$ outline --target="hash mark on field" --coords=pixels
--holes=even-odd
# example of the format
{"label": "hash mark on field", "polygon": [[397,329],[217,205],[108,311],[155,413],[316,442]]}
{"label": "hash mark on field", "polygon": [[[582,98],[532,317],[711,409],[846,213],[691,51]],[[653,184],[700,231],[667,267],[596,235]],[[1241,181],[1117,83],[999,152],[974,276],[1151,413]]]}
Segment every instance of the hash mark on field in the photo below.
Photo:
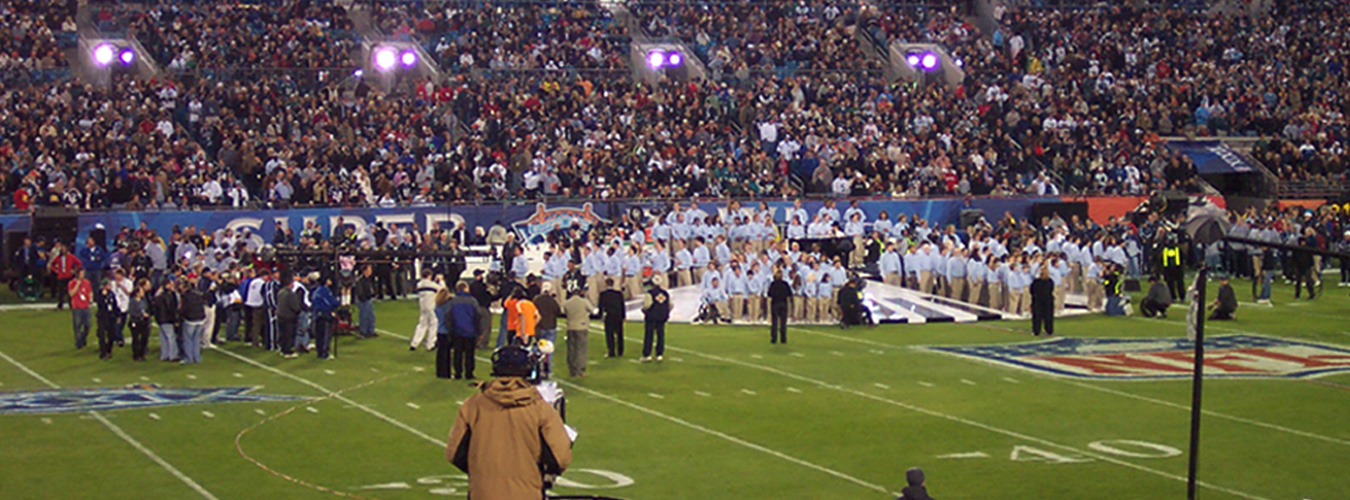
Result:
{"label": "hash mark on field", "polygon": [[336,373],[334,370],[326,369],[324,371],[325,374],[330,375],[335,375]]}
{"label": "hash mark on field", "polygon": [[456,404],[460,406],[461,406],[464,404],[464,400],[458,400],[460,401],[456,401]]}
{"label": "hash mark on field", "polygon": [[628,361],[631,363],[640,364],[641,362],[640,360],[636,359],[629,359]]}
{"label": "hash mark on field", "polygon": [[653,393],[648,393],[647,395],[652,398],[657,399],[664,399],[664,396],[659,394]]}
{"label": "hash mark on field", "polygon": [[53,423],[52,419],[50,418],[44,417],[40,419],[42,423],[49,425]]}
{"label": "hash mark on field", "polygon": [[754,359],[763,359],[763,356],[759,354],[751,354],[750,357]]}
{"label": "hash mark on field", "polygon": [[888,385],[880,383],[874,383],[874,386],[881,389],[886,390],[892,388]]}
{"label": "hash mark on field", "polygon": [[413,366],[413,371],[418,372],[422,372],[426,369],[423,367],[419,366],[415,366],[414,368]]}
{"label": "hash mark on field", "polygon": [[[141,376],[140,379],[147,382],[150,381],[149,377],[145,376]],[[2,384],[0,384],[0,385],[4,385]]]}
{"label": "hash mark on field", "polygon": [[934,384],[928,382],[922,381],[918,381],[917,383],[922,386],[932,388],[930,387],[934,387]]}
{"label": "hash mark on field", "polygon": [[95,383],[102,383],[102,382],[101,378],[95,377],[91,380]]}
{"label": "hash mark on field", "polygon": [[597,365],[600,363],[597,361],[591,360],[587,362],[588,367],[589,366],[593,365]]}
{"label": "hash mark on field", "polygon": [[836,356],[843,356],[845,355],[841,352],[837,351],[831,351],[831,355],[832,354]]}
{"label": "hash mark on field", "polygon": [[263,415],[264,417],[267,413],[263,409],[259,408],[255,408],[254,411],[259,415]]}
{"label": "hash mark on field", "polygon": [[804,358],[805,356],[804,354],[797,352],[792,352],[788,355],[800,358]]}
{"label": "hash mark on field", "polygon": [[197,376],[193,374],[187,374],[186,377],[187,378],[190,380],[196,380],[197,378]]}
{"label": "hash mark on field", "polygon": [[983,452],[970,452],[968,453],[955,453],[936,456],[935,458],[940,460],[945,459],[956,459],[979,458],[987,458],[990,456]]}
{"label": "hash mark on field", "polygon": [[884,355],[885,351],[880,350],[876,349],[872,349],[868,352],[879,355]]}
{"label": "hash mark on field", "polygon": [[412,402],[407,402],[406,405],[410,408],[415,410],[419,410],[421,407],[418,405]]}
{"label": "hash mark on field", "polygon": [[695,394],[702,397],[711,397],[711,394],[701,391],[694,391],[694,395]]}
{"label": "hash mark on field", "polygon": [[961,379],[962,384],[971,385],[973,386],[978,384],[977,383],[973,381],[966,379]]}
{"label": "hash mark on field", "polygon": [[236,378],[243,378],[244,376],[242,373],[236,372],[232,375]]}
{"label": "hash mark on field", "polygon": [[676,362],[684,362],[684,359],[679,357],[671,357],[670,360]]}
{"label": "hash mark on field", "polygon": [[747,389],[743,389],[740,391],[748,395],[758,395],[755,391]]}
{"label": "hash mark on field", "polygon": [[316,413],[314,414],[320,413],[318,409],[312,406],[309,406],[305,409],[311,413]]}
{"label": "hash mark on field", "polygon": [[1010,383],[1016,384],[1020,384],[1020,381],[1017,380],[1010,377],[1003,377],[1003,381],[1004,380]]}
{"label": "hash mark on field", "polygon": [[215,414],[212,413],[208,411],[202,411],[201,413],[204,417],[209,418],[215,418]]}
{"label": "hash mark on field", "polygon": [[149,413],[148,416],[150,419],[158,421],[161,420],[161,417],[155,413]]}
{"label": "hash mark on field", "polygon": [[788,387],[785,389],[789,392],[796,393],[802,393],[803,391],[794,387]]}
{"label": "hash mark on field", "polygon": [[373,372],[379,372],[380,370],[378,368],[374,367],[370,367],[370,370]]}

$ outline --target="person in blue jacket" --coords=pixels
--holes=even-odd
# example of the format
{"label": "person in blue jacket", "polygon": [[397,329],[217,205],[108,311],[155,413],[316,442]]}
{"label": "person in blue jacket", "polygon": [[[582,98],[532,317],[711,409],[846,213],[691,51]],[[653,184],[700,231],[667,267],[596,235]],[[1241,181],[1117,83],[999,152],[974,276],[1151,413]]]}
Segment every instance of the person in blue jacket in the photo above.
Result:
{"label": "person in blue jacket", "polygon": [[82,268],[86,270],[87,279],[92,283],[101,283],[107,259],[107,251],[103,247],[96,244],[93,237],[86,238],[86,244],[77,251],[77,256],[81,262]]}
{"label": "person in blue jacket", "polygon": [[313,335],[318,359],[330,359],[336,356],[330,354],[333,338],[334,314],[340,304],[330,287],[333,279],[329,278],[320,283],[310,295],[311,307],[314,317]]}

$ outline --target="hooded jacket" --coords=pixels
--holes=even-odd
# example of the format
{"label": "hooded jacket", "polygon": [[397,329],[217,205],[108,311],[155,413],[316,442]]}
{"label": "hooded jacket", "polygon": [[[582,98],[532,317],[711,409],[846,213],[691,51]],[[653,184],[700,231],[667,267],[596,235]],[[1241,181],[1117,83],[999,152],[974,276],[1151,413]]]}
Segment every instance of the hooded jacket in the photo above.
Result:
{"label": "hooded jacket", "polygon": [[451,430],[446,451],[446,459],[469,476],[469,497],[477,499],[508,500],[539,500],[543,498],[543,473],[561,474],[571,463],[571,444],[559,413],[544,401],[535,387],[521,377],[501,377],[482,384],[480,393],[472,396],[460,407],[456,421]]}
{"label": "hooded jacket", "polygon": [[933,500],[931,496],[928,493],[925,486],[920,485],[918,486],[907,486],[902,491],[902,495],[898,500]]}

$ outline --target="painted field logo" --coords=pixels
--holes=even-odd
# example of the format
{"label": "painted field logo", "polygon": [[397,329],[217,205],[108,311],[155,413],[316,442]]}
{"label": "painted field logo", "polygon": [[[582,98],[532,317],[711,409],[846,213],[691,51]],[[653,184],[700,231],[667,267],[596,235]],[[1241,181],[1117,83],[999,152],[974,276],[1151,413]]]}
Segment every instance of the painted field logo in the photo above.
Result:
{"label": "painted field logo", "polygon": [[212,403],[284,401],[302,400],[308,398],[293,396],[250,394],[258,387],[172,388],[163,388],[149,384],[115,388],[31,391],[0,393],[0,414],[30,414],[117,410],[164,406]]}
{"label": "painted field logo", "polygon": [[[1194,363],[1194,342],[1184,339],[1060,338],[1048,341],[1018,344],[973,346],[932,346],[931,350],[1065,376],[1102,379],[1156,379],[1189,377]],[[1350,371],[1350,349],[1314,343],[1251,335],[1228,335],[1206,338],[1205,376],[1260,378],[1285,377],[1314,377]]]}
{"label": "painted field logo", "polygon": [[575,225],[580,227],[583,231],[601,222],[608,222],[593,212],[593,208],[590,203],[586,203],[580,208],[568,207],[548,208],[542,203],[538,203],[535,211],[529,218],[512,223],[512,227],[524,243],[542,243],[549,232],[559,229],[566,229]]}

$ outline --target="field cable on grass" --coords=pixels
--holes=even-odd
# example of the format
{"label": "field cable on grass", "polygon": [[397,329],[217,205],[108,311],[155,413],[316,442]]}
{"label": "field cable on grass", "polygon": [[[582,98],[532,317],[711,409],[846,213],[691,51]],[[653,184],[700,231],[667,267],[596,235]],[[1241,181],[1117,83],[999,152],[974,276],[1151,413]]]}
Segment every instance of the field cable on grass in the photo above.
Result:
{"label": "field cable on grass", "polygon": [[247,454],[242,446],[242,440],[245,435],[261,426],[290,414],[291,413],[302,408],[308,408],[318,402],[338,397],[343,393],[381,383],[403,375],[402,372],[369,381],[330,393],[321,397],[307,400],[265,418],[255,424],[240,431],[236,436],[234,441],[236,449],[240,456],[254,465],[267,472],[293,483],[318,491],[358,500],[377,500],[373,498],[346,492],[309,482],[286,474],[270,467]]}

